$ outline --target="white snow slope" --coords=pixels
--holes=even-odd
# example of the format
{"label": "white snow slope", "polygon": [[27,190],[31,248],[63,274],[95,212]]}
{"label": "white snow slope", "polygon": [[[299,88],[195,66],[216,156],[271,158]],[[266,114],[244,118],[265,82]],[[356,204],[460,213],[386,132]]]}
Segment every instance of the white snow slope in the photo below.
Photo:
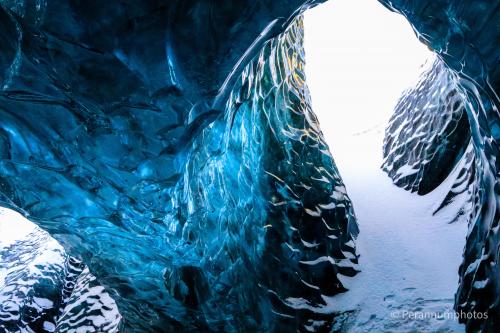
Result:
{"label": "white snow slope", "polygon": [[[378,168],[382,160],[372,156],[365,164],[349,163],[349,156],[338,154],[332,149],[348,192],[354,206],[360,229],[360,233],[356,243],[360,255],[359,275],[343,281],[350,290],[328,300],[333,310],[357,310],[346,332],[464,332],[464,326],[457,323],[454,317],[453,300],[458,283],[458,270],[461,260],[467,228],[466,222],[462,219],[452,224],[447,223],[454,218],[455,209],[451,206],[434,216],[432,214],[436,206],[445,196],[450,185],[450,180],[446,181],[436,190],[425,196],[419,196],[394,186],[389,178]],[[370,146],[381,145],[381,136],[371,132],[363,135],[355,136],[348,142],[353,154],[371,154],[368,150]],[[376,146],[371,150],[377,152]],[[456,202],[451,205],[461,204]]]}

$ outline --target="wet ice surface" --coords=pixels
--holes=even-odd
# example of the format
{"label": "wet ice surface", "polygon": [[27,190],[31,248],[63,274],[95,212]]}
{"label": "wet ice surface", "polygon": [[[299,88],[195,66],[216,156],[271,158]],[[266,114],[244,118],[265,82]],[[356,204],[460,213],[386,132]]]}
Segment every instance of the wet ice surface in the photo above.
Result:
{"label": "wet ice surface", "polygon": [[[330,304],[334,309],[341,310],[355,309],[357,313],[352,317],[347,332],[464,332],[464,326],[452,319],[453,301],[458,282],[458,269],[461,259],[467,228],[464,218],[452,224],[447,223],[454,218],[454,205],[459,205],[458,200],[444,210],[433,216],[436,202],[440,202],[448,191],[453,175],[433,192],[425,196],[410,193],[393,185],[389,177],[379,169],[381,159],[375,146],[381,143],[380,133],[373,131],[352,138],[349,142],[352,154],[363,154],[369,159],[365,165],[350,163],[348,154],[336,154],[339,167],[353,202],[361,231],[357,241],[360,257],[360,274],[346,282],[349,292],[330,298]],[[417,316],[426,315],[425,319],[411,319],[408,311]]]}

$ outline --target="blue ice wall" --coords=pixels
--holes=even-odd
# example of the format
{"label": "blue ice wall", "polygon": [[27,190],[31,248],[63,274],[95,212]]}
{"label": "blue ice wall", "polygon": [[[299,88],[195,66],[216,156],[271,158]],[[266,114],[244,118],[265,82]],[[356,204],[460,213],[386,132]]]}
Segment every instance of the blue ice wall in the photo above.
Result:
{"label": "blue ice wall", "polygon": [[184,240],[194,244],[185,251],[193,262],[181,263],[168,270],[170,278],[168,285],[172,290],[180,289],[178,277],[186,267],[195,266],[212,287],[212,295],[199,295],[204,285],[196,286],[185,295],[177,296],[187,306],[192,302],[190,294],[198,294],[194,307],[206,300],[204,312],[206,316],[216,311],[234,316],[227,324],[232,324],[236,330],[284,332],[294,330],[330,330],[335,318],[328,309],[324,296],[331,296],[346,290],[341,283],[341,276],[355,276],[357,259],[353,241],[358,231],[351,204],[312,110],[304,75],[303,26],[300,18],[294,21],[283,34],[267,43],[253,61],[245,68],[230,95],[223,116],[204,129],[194,141],[179,187],[177,199],[182,223],[172,227],[181,232]]}
{"label": "blue ice wall", "polygon": [[[334,277],[354,274],[353,237],[356,232],[350,205],[307,103],[302,74],[286,70],[300,66],[300,51],[294,41],[272,42],[285,50],[267,47],[268,41],[282,33],[296,15],[316,1],[88,1],[0,1],[0,203],[21,212],[60,241],[71,255],[81,257],[117,302],[129,331],[234,331],[242,327],[280,330],[291,327],[310,328],[311,320],[331,322],[332,317],[321,318],[322,294],[330,295],[344,290]],[[480,209],[470,224],[456,305],[462,311],[489,311],[489,320],[467,320],[469,330],[493,330],[497,326],[500,289],[498,230],[500,186],[498,148],[500,129],[498,89],[500,80],[497,51],[499,36],[498,1],[433,1],[383,0],[386,6],[405,15],[421,40],[431,47],[459,78],[472,138],[479,187]],[[280,51],[290,57],[276,64]],[[258,305],[246,312],[250,300]]]}
{"label": "blue ice wall", "polygon": [[[292,17],[298,5],[282,6],[250,3],[227,4],[227,9],[195,1],[164,4],[149,2],[107,7],[89,3],[42,3],[40,8],[18,3],[4,3],[5,23],[11,27],[14,67],[8,67],[0,99],[2,154],[0,165],[2,204],[20,211],[58,239],[70,254],[81,258],[117,302],[126,328],[132,331],[279,331],[311,326],[317,318],[327,328],[334,322],[322,296],[346,291],[337,275],[354,276],[357,259],[353,240],[357,232],[352,207],[310,107],[309,94],[305,85],[301,21],[293,24],[278,16]],[[239,17],[246,13],[253,26],[242,25]]]}

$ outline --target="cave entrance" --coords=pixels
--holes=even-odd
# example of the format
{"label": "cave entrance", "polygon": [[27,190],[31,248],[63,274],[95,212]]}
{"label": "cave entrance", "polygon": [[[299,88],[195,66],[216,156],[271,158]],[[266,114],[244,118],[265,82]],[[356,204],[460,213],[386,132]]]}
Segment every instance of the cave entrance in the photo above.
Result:
{"label": "cave entrance", "polygon": [[464,330],[453,318],[443,322],[431,317],[420,320],[404,320],[404,314],[419,311],[434,313],[451,312],[458,281],[458,271],[467,228],[465,220],[449,225],[443,215],[432,215],[432,207],[443,193],[439,188],[424,197],[396,187],[381,169],[383,140],[386,125],[402,92],[416,83],[421,73],[434,59],[435,55],[417,39],[410,25],[404,17],[389,11],[375,0],[334,0],[305,12],[305,44],[307,81],[311,92],[313,109],[318,117],[324,135],[353,203],[360,229],[357,245],[360,256],[360,273],[349,281],[343,281],[350,291],[336,297],[332,303],[340,310],[361,309],[353,331],[389,331],[388,326],[400,331],[419,331],[423,324],[429,332],[445,328],[459,333]]}

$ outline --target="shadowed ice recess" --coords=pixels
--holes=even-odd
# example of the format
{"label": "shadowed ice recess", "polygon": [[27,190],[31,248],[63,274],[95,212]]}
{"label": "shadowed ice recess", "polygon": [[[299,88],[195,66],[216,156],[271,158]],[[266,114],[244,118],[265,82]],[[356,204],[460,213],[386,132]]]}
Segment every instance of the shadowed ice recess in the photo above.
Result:
{"label": "shadowed ice recess", "polygon": [[[355,248],[358,226],[353,206],[313,111],[304,71],[302,11],[323,1],[176,1],[0,1],[0,205],[9,209],[0,218],[12,219],[14,209],[40,228],[0,247],[0,330],[65,332],[77,329],[100,332],[239,332],[336,331],[347,316],[328,307],[328,298],[350,292],[342,280],[359,278],[359,254]],[[488,312],[488,318],[464,320],[468,331],[493,332],[498,326],[499,301],[498,232],[500,187],[498,183],[500,120],[498,109],[498,1],[393,1],[381,1],[387,8],[403,15],[412,25],[419,39],[436,53],[437,60],[413,90],[408,90],[402,97],[386,130],[384,168],[395,184],[423,195],[437,189],[444,179],[456,178],[442,206],[446,207],[458,197],[469,196],[458,215],[467,216],[468,228],[454,307],[462,312]]]}

